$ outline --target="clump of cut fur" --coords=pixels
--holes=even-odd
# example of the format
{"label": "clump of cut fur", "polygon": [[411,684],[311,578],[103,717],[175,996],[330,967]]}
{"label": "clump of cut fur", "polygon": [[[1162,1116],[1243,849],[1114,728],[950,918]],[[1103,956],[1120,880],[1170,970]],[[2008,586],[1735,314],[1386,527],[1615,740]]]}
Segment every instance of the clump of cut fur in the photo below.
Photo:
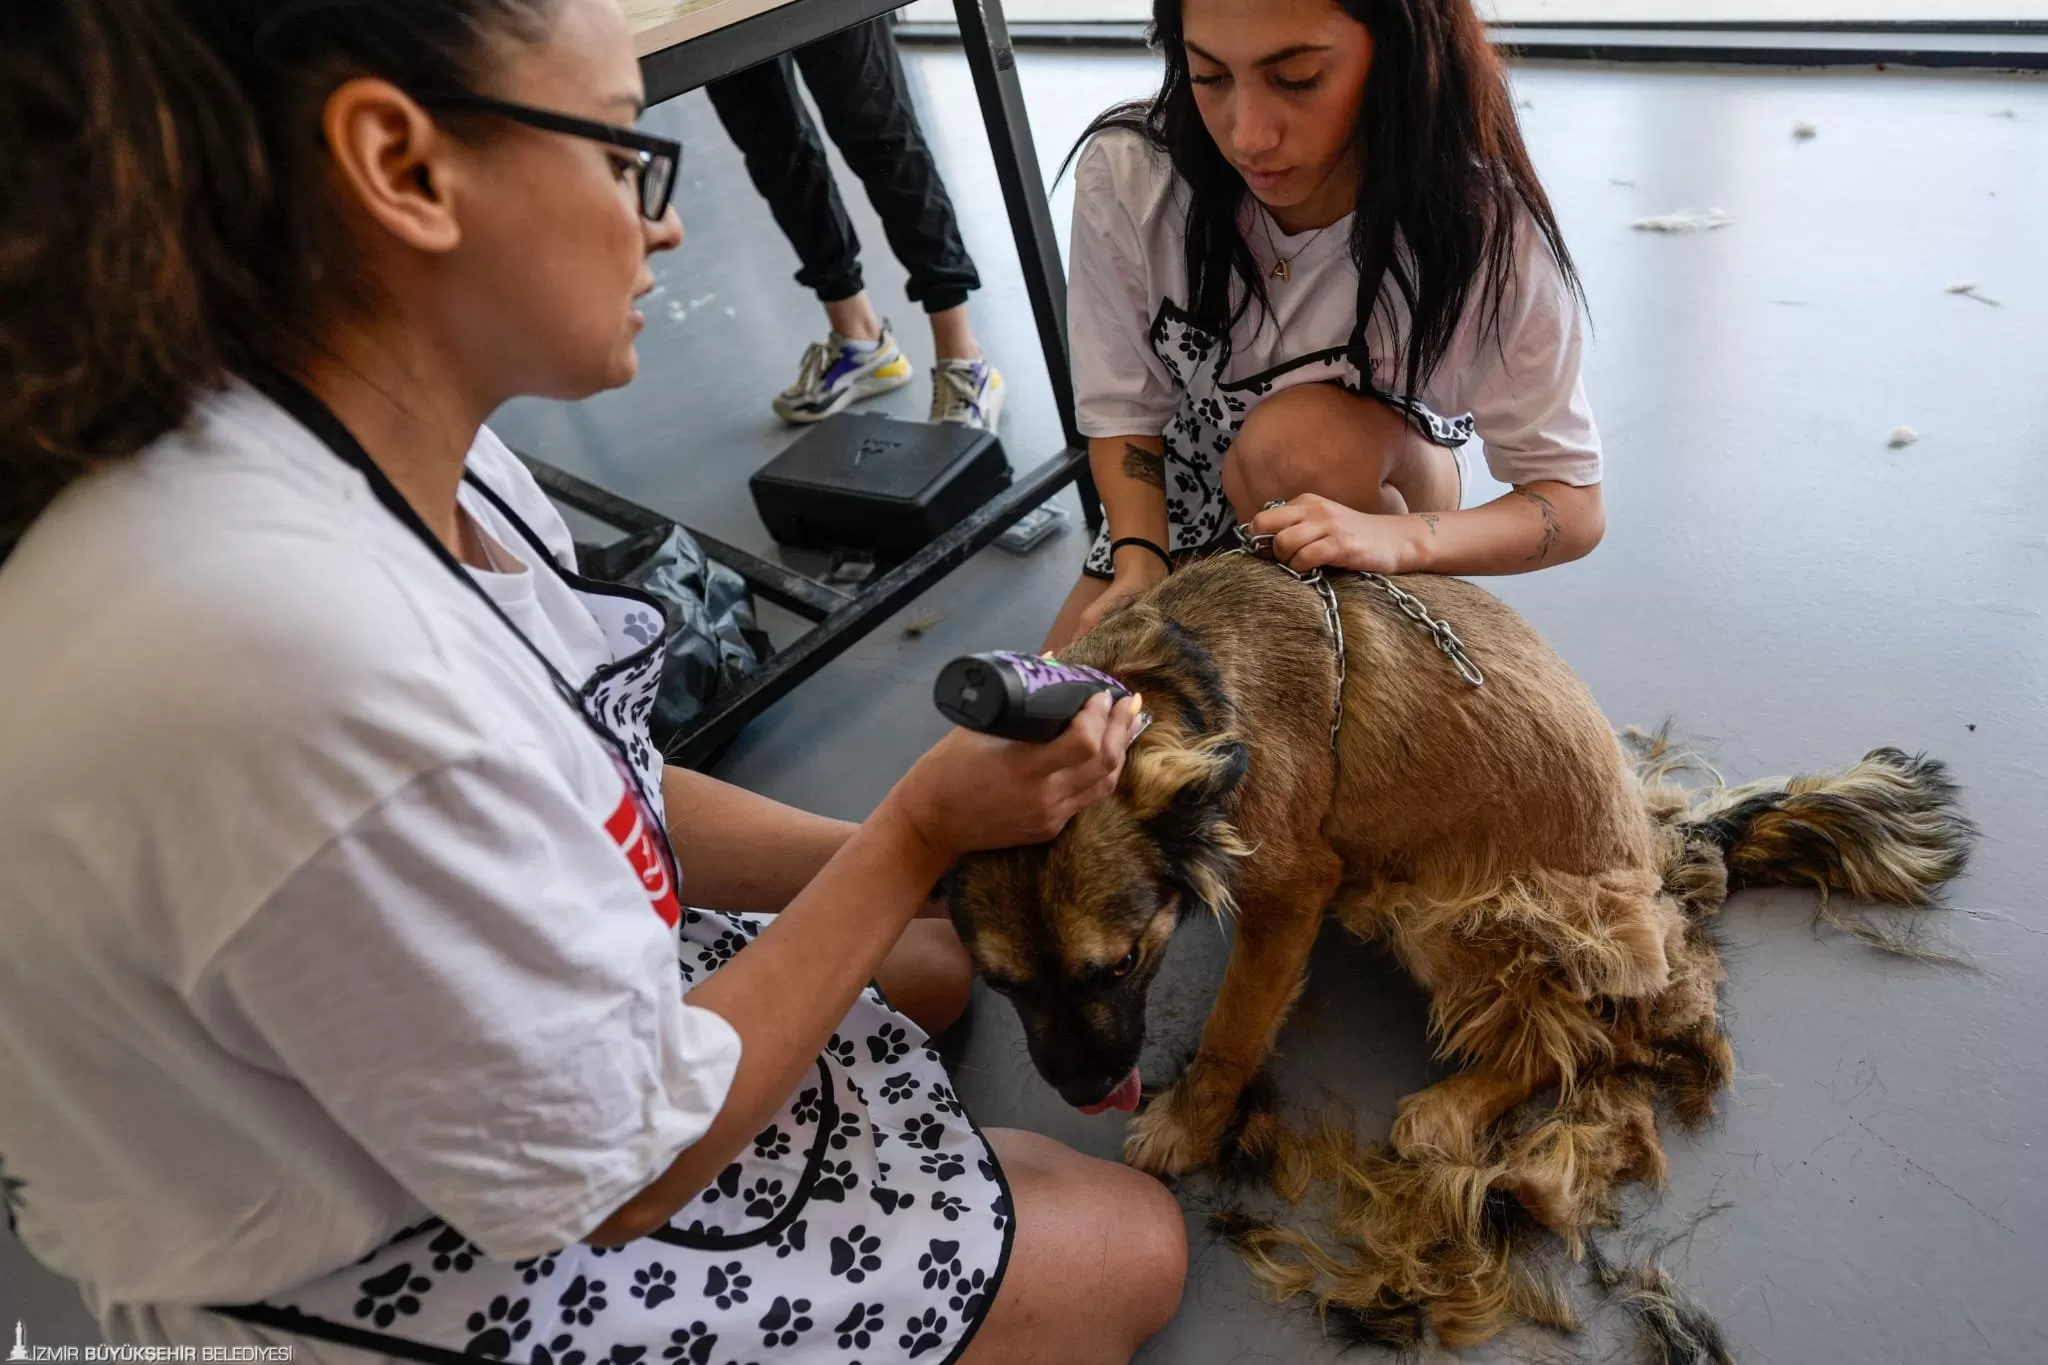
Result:
{"label": "clump of cut fur", "polygon": [[1595,1283],[1612,1296],[1635,1322],[1648,1365],[1736,1365],[1734,1356],[1718,1323],[1686,1288],[1674,1278],[1654,1255],[1632,1265],[1616,1266],[1606,1263],[1596,1249],[1587,1256]]}
{"label": "clump of cut fur", "polygon": [[[1437,916],[1455,920],[1454,937],[1486,942],[1490,923],[1509,921],[1543,945],[1543,969],[1464,987],[1455,971],[1433,996],[1432,1024],[1443,1053],[1498,1062],[1551,1084],[1492,1123],[1458,1127],[1406,1148],[1364,1143],[1326,1115],[1307,1136],[1260,1126],[1261,1151],[1290,1153],[1288,1199],[1321,1189],[1332,1205],[1318,1235],[1265,1222],[1234,1226],[1229,1236],[1256,1281],[1277,1301],[1308,1295],[1327,1321],[1342,1321],[1361,1340],[1408,1346],[1424,1316],[1444,1347],[1479,1343],[1514,1319],[1574,1330],[1569,1297],[1518,1250],[1534,1230],[1552,1232],[1634,1318],[1654,1365],[1731,1365],[1721,1329],[1653,1257],[1631,1267],[1609,1268],[1585,1234],[1614,1221],[1613,1192],[1625,1182],[1662,1183],[1666,1167],[1657,1125],[1660,1105],[1687,1127],[1708,1121],[1734,1073],[1733,1053],[1717,1015],[1724,974],[1711,926],[1732,885],[1803,885],[1921,908],[1963,867],[1973,828],[1955,809],[1955,791],[1939,763],[1878,749],[1849,771],[1725,787],[1699,756],[1674,747],[1666,734],[1625,734],[1654,834],[1659,887],[1681,912],[1662,946],[1667,977],[1661,989],[1603,998],[1599,982],[1628,974],[1626,954],[1561,920],[1539,879],[1463,902],[1410,900],[1374,911],[1412,927]],[[1705,790],[1687,790],[1674,777],[1705,774]],[[1898,952],[1893,939],[1856,935]]]}

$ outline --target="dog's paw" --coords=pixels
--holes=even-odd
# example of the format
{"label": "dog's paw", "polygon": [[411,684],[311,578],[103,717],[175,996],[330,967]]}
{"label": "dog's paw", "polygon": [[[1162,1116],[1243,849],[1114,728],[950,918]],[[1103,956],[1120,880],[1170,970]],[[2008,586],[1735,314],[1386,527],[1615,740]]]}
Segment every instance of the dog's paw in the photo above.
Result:
{"label": "dog's paw", "polygon": [[1125,1164],[1159,1177],[1177,1176],[1211,1164],[1216,1158],[1222,1132],[1227,1123],[1227,1112],[1222,1121],[1203,1122],[1185,1081],[1156,1097],[1131,1123],[1124,1146]]}

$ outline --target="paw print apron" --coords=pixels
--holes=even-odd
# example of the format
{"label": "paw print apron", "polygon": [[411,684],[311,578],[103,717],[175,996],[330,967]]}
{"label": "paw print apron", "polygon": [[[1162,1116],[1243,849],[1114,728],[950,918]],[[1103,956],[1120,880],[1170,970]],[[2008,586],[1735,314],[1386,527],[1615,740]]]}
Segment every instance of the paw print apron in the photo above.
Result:
{"label": "paw print apron", "polygon": [[[1174,555],[1207,553],[1224,547],[1234,516],[1222,489],[1222,467],[1245,417],[1261,398],[1292,384],[1326,382],[1375,398],[1414,418],[1434,443],[1458,453],[1476,434],[1472,417],[1443,418],[1415,399],[1386,392],[1364,383],[1354,357],[1363,353],[1356,335],[1351,345],[1310,352],[1243,379],[1226,381],[1220,372],[1226,363],[1219,338],[1195,324],[1191,317],[1170,300],[1163,300],[1148,332],[1148,342],[1181,393],[1176,410],[1163,433],[1165,488],[1169,528],[1168,551]],[[1113,578],[1109,528],[1103,526],[1084,561],[1084,574],[1103,579]]]}
{"label": "paw print apron", "polygon": [[[925,1035],[870,986],[856,1001],[803,1086],[730,1165],[665,1227],[623,1248],[566,1247],[517,1264],[493,1260],[440,1218],[423,1219],[353,1265],[258,1304],[212,1307],[211,1311],[285,1332],[435,1365],[485,1358],[538,1365],[944,1365],[964,1352],[997,1294],[1015,1233],[1007,1187],[995,1155],[964,1111]],[[558,688],[614,753],[645,829],[661,830],[660,758],[645,725],[660,676],[662,606],[656,598],[561,571],[539,537],[488,487],[470,480],[522,534],[540,562],[561,575],[602,626],[614,659],[578,689],[548,668]],[[476,586],[336,419],[309,394],[279,385],[278,401],[368,479],[374,492],[464,581]],[[766,917],[684,910],[678,920],[678,990],[717,972],[767,925]],[[680,885],[668,841],[658,837],[659,874]]]}

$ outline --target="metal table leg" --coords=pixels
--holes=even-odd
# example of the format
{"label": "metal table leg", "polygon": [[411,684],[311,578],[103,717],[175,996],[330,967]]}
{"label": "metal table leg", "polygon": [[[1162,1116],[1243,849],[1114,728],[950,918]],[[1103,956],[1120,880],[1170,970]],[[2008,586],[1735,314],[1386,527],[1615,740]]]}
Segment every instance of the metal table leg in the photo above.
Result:
{"label": "metal table leg", "polygon": [[[1084,452],[1087,444],[1078,429],[1067,345],[1066,290],[1064,272],[1000,0],[955,0],[962,43],[978,96],[1055,399],[1068,445]],[[1090,533],[1098,531],[1103,517],[1092,475],[1084,463],[1076,480]]]}

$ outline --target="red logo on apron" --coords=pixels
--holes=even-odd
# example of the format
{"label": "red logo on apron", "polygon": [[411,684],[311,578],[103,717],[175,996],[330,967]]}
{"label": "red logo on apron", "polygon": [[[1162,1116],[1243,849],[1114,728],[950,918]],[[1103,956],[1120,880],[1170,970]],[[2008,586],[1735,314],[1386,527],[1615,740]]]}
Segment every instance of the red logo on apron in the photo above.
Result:
{"label": "red logo on apron", "polygon": [[606,824],[607,831],[620,848],[639,877],[654,910],[670,928],[677,926],[681,913],[676,891],[668,872],[668,865],[654,842],[660,835],[648,827],[640,804],[629,789]]}

